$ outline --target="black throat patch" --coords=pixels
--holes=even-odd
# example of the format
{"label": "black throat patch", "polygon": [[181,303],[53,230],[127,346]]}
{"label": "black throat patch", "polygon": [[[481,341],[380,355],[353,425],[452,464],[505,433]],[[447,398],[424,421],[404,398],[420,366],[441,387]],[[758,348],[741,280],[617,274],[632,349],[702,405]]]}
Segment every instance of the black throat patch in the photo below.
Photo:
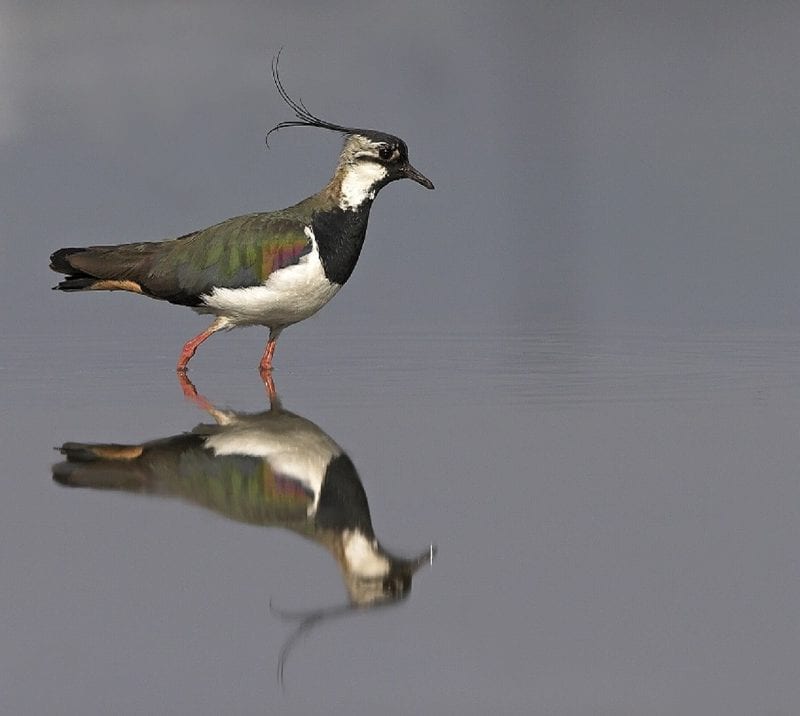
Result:
{"label": "black throat patch", "polygon": [[328,464],[322,485],[317,507],[315,521],[319,528],[342,532],[346,530],[360,531],[369,541],[375,537],[371,521],[367,497],[354,465],[346,454],[340,454]]}
{"label": "black throat patch", "polygon": [[325,274],[331,282],[342,285],[346,282],[354,270],[364,242],[371,205],[372,201],[366,201],[354,210],[344,210],[338,207],[315,213],[311,223]]}

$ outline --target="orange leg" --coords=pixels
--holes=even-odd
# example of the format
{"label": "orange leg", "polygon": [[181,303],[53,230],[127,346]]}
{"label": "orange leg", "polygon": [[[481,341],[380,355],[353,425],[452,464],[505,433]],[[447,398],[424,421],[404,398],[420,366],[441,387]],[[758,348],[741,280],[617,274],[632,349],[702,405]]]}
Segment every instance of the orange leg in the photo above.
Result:
{"label": "orange leg", "polygon": [[272,369],[272,361],[275,350],[277,340],[280,334],[282,329],[270,329],[269,339],[266,346],[265,350],[259,365],[260,374],[269,373]]}
{"label": "orange leg", "polygon": [[200,334],[185,343],[178,361],[176,369],[178,373],[185,373],[187,370],[188,362],[194,355],[197,349],[205,340],[218,331],[226,327],[228,324],[227,320],[223,318],[217,318],[211,326]]}
{"label": "orange leg", "polygon": [[270,370],[260,370],[261,377],[264,382],[264,384],[268,399],[271,408],[279,406],[279,401],[273,378]]}

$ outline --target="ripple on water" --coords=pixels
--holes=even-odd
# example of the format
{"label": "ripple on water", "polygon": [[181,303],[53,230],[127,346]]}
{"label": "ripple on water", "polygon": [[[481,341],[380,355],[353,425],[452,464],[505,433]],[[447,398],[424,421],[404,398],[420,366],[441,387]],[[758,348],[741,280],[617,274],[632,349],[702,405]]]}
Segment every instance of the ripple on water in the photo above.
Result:
{"label": "ripple on water", "polygon": [[[320,403],[367,404],[387,400],[427,402],[433,405],[535,405],[561,407],[601,403],[633,403],[670,400],[759,400],[776,393],[797,396],[800,373],[800,335],[789,331],[757,331],[749,330],[705,332],[583,328],[573,326],[542,330],[525,326],[495,327],[471,331],[336,331],[316,325],[313,331],[289,333],[279,351],[275,376],[280,391],[312,390]],[[42,370],[53,344],[53,336],[26,334],[6,338],[14,343],[14,363],[0,364],[0,373],[11,395],[41,392],[43,382],[59,382],[59,396],[70,399],[70,382],[96,384],[98,390],[143,391],[160,395],[174,383],[173,360],[167,349],[175,339],[152,337],[147,345],[120,339],[112,343],[96,338],[58,339],[58,346],[65,356],[63,370]],[[261,349],[254,333],[240,332],[223,338],[194,361],[192,374],[198,381],[219,384],[226,395],[244,381],[249,392],[257,375],[253,366]],[[241,357],[252,358],[246,365]]]}

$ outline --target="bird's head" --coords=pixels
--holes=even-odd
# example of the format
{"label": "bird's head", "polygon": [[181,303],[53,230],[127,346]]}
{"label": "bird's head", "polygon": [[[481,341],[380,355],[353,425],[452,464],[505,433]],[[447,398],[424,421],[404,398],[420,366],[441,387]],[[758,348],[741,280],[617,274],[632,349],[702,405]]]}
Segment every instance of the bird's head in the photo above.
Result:
{"label": "bird's head", "polygon": [[337,169],[342,177],[342,200],[351,206],[357,206],[365,195],[372,199],[379,189],[394,180],[408,178],[429,189],[434,189],[433,183],[411,165],[408,159],[408,149],[404,141],[395,136],[373,130],[353,130],[347,133]]}
{"label": "bird's head", "polygon": [[337,557],[340,562],[351,603],[363,607],[376,605],[381,602],[398,601],[407,598],[410,593],[413,576],[424,564],[432,564],[437,551],[435,545],[430,545],[424,552],[413,558],[400,557],[389,552],[383,548],[372,533],[370,528],[368,534],[358,530],[345,530],[340,534],[341,545],[337,551]]}
{"label": "bird's head", "polygon": [[300,100],[295,100],[290,97],[283,86],[278,73],[279,52],[272,64],[273,79],[281,97],[298,119],[281,122],[267,132],[267,141],[271,133],[283,128],[304,126],[321,128],[340,133],[345,137],[335,176],[341,181],[341,208],[354,209],[367,200],[371,201],[379,190],[388,183],[400,179],[410,179],[429,189],[434,189],[433,183],[409,163],[407,144],[401,139],[393,135],[375,130],[355,128],[331,123],[312,114]]}

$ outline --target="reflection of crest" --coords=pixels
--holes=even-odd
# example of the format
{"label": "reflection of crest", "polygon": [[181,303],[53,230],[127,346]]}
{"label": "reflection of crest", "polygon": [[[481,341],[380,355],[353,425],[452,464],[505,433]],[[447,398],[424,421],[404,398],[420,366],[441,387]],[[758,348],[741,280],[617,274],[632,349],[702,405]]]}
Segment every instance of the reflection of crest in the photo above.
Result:
{"label": "reflection of crest", "polygon": [[323,619],[365,608],[395,603],[409,595],[413,573],[436,552],[432,545],[423,555],[410,559],[394,556],[380,545],[373,531],[366,494],[352,461],[332,439],[314,423],[282,408],[271,382],[266,383],[272,407],[257,415],[217,409],[198,394],[185,376],[181,379],[184,392],[191,400],[211,414],[216,424],[200,424],[193,431],[141,444],[64,443],[59,450],[67,459],[53,467],[53,479],[64,486],[112,490],[178,499],[199,505],[233,520],[266,527],[282,527],[324,546],[339,564],[350,601],[345,606],[298,614],[273,610],[283,618],[301,622],[282,649],[279,668],[280,678],[287,655],[298,638]]}

